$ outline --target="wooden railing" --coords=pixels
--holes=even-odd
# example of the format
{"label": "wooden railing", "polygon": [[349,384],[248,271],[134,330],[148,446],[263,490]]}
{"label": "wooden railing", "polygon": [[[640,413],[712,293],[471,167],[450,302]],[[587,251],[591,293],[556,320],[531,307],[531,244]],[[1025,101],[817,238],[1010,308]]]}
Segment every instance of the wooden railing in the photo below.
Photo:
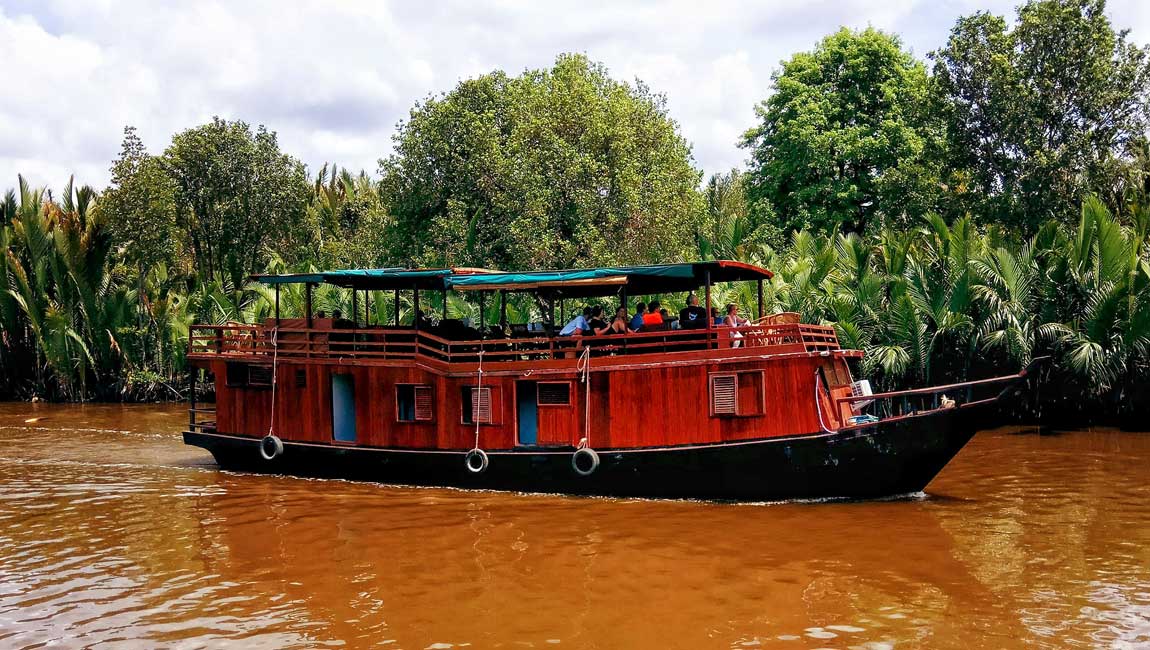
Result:
{"label": "wooden railing", "polygon": [[859,408],[860,414],[869,413],[883,419],[894,417],[909,416],[944,408],[951,408],[991,398],[999,394],[1013,383],[1025,376],[1027,371],[1018,374],[924,388],[889,392],[881,392],[866,396],[854,396],[840,397],[834,400],[842,412],[846,412],[846,408],[858,404],[866,404]]}
{"label": "wooden railing", "polygon": [[839,344],[833,327],[791,323],[688,330],[670,330],[619,335],[563,337],[534,332],[510,337],[458,340],[430,331],[407,328],[348,328],[344,329],[293,327],[276,328],[272,325],[193,325],[189,339],[189,354],[194,357],[270,357],[273,353],[286,360],[343,358],[392,360],[425,357],[448,362],[475,362],[481,350],[486,361],[575,358],[587,346],[593,356],[647,354],[716,349],[777,348],[781,351],[815,352],[839,349]]}

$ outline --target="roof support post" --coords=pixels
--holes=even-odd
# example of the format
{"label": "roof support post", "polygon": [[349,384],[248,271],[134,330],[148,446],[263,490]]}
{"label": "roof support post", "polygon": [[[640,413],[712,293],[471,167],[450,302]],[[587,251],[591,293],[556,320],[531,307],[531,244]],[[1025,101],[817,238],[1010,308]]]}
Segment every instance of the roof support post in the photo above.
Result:
{"label": "roof support post", "polygon": [[418,331],[419,327],[420,304],[419,297],[419,291],[417,288],[413,290],[414,296],[413,300],[415,313],[413,319],[414,330]]}
{"label": "roof support post", "polygon": [[397,329],[400,325],[400,291],[398,288],[394,290],[394,325]]}
{"label": "roof support post", "polygon": [[764,317],[764,306],[763,302],[764,294],[764,284],[762,279],[758,279],[757,284],[758,310],[757,312],[759,321]]}
{"label": "roof support post", "polygon": [[710,270],[705,270],[705,291],[707,334],[707,348],[717,347],[713,345],[714,323],[712,314],[711,277]]}
{"label": "roof support post", "polygon": [[275,296],[274,318],[275,316],[276,327],[278,328],[280,324],[280,284],[276,283],[274,292]]}
{"label": "roof support post", "polygon": [[485,292],[481,291],[480,290],[478,299],[479,301],[479,312],[480,318],[479,327],[482,337],[482,332],[485,326],[485,315],[484,310],[485,296]]}
{"label": "roof support post", "polygon": [[447,304],[447,292],[445,288],[441,293],[442,297],[442,317],[445,321],[448,315]]}
{"label": "roof support post", "polygon": [[500,325],[506,335],[507,329],[507,292],[505,289],[500,291]]}
{"label": "roof support post", "polygon": [[305,300],[306,320],[306,324],[309,329],[313,327],[312,290],[313,286],[310,282],[305,284]]}
{"label": "roof support post", "polygon": [[352,291],[352,320],[357,329],[359,325],[358,314],[358,292],[353,286]]}

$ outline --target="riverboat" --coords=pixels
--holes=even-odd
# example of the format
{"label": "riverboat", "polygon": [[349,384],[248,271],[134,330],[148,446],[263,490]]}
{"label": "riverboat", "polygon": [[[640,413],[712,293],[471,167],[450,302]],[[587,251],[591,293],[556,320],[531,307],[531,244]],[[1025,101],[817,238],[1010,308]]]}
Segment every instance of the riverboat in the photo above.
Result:
{"label": "riverboat", "polygon": [[[191,397],[185,443],[208,449],[222,468],[436,486],[608,496],[762,501],[798,498],[872,498],[920,492],[986,422],[991,408],[1020,392],[1032,371],[951,385],[876,393],[851,373],[864,352],[840,348],[834,327],[802,323],[796,313],[763,314],[763,283],[773,276],[767,269],[730,260],[692,263],[534,272],[504,272],[481,269],[379,269],[254,276],[275,290],[275,316],[259,324],[195,325],[189,338]],[[752,322],[728,328],[707,317],[693,330],[655,324],[625,334],[561,336],[558,328],[569,305],[596,299],[624,305],[641,297],[700,291],[708,307],[716,283],[756,282],[759,308]],[[446,306],[448,292],[464,292],[480,304],[478,324],[444,317],[433,323],[420,308],[437,298]],[[313,290],[323,283],[351,290],[352,313],[338,319],[312,314]],[[281,287],[304,284],[304,318],[280,318]],[[528,293],[540,323],[508,323],[508,297]],[[374,320],[371,298],[394,300],[396,318],[385,323]],[[215,403],[197,403],[197,379],[213,382]],[[488,325],[482,317],[487,300],[499,300],[499,322]],[[399,320],[401,296],[409,307],[406,325]]]}

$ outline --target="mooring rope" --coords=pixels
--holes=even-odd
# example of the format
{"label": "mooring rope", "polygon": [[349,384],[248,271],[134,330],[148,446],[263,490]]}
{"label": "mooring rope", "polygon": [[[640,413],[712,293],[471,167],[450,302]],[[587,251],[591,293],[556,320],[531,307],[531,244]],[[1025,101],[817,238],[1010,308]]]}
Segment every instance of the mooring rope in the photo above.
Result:
{"label": "mooring rope", "polygon": [[[473,451],[479,451],[480,422],[481,421],[480,414],[477,412],[482,402],[482,384],[483,370],[482,366],[484,351],[481,347],[478,353],[477,383],[476,392],[472,405],[473,417],[475,424],[474,444]],[[489,409],[491,408],[489,398]]]}
{"label": "mooring rope", "polygon": [[816,409],[820,426],[825,433],[837,433],[837,430],[832,430],[825,425],[821,405],[821,396],[820,392],[821,384],[821,375],[819,369],[815,369],[816,380],[815,385],[815,396]]}
{"label": "mooring rope", "polygon": [[276,406],[277,369],[278,363],[278,324],[273,330],[272,342],[273,348],[273,363],[271,385],[271,411],[269,419],[269,425],[268,436],[274,435],[275,412]]}
{"label": "mooring rope", "polygon": [[591,387],[589,379],[590,361],[590,347],[584,343],[584,347],[577,364],[576,370],[581,376],[580,381],[585,384],[585,406],[584,435],[578,446],[579,450],[590,446],[590,411]]}

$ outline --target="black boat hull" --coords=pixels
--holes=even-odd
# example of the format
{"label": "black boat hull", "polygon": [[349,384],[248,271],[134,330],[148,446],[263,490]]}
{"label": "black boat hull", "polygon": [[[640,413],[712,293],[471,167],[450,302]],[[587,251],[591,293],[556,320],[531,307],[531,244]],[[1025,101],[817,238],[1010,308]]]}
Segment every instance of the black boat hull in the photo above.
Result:
{"label": "black boat hull", "polygon": [[650,449],[597,449],[600,465],[590,476],[582,476],[571,467],[574,449],[532,448],[488,452],[489,466],[480,474],[465,468],[465,451],[406,450],[285,442],[283,454],[269,461],[260,456],[259,439],[218,433],[184,432],[184,443],[208,449],[222,468],[317,477],[332,477],[388,483],[603,496],[753,501],[830,498],[875,498],[921,492],[973,436],[986,408],[995,400],[880,422],[872,426],[783,438]]}

